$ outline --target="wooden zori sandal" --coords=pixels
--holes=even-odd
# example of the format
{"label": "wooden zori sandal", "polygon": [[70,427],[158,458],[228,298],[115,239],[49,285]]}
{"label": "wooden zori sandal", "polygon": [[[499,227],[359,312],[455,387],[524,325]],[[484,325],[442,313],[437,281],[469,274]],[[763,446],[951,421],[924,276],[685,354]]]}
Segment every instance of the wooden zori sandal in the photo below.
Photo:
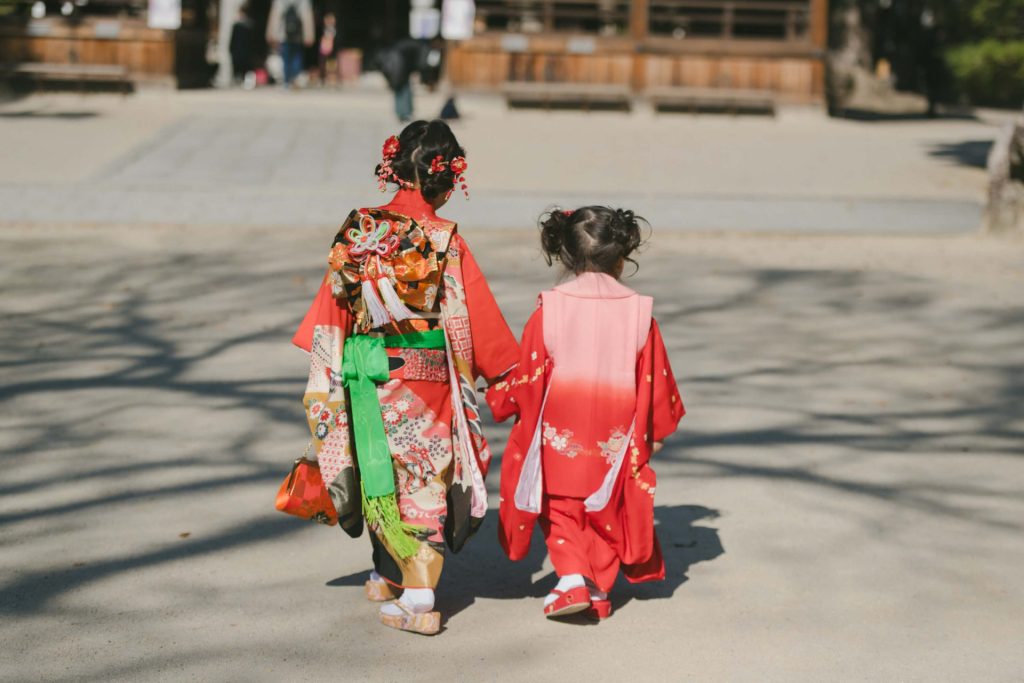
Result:
{"label": "wooden zori sandal", "polygon": [[549,618],[564,616],[577,613],[588,609],[591,605],[589,589],[583,585],[564,592],[554,588],[551,593],[559,597],[544,608],[544,614]]}
{"label": "wooden zori sandal", "polygon": [[437,634],[440,628],[440,613],[436,611],[421,613],[415,613],[396,599],[390,604],[395,604],[404,614],[395,616],[379,613],[380,621],[387,626],[400,630],[427,635]]}
{"label": "wooden zori sandal", "polygon": [[591,600],[591,605],[586,609],[585,616],[589,619],[596,621],[604,620],[611,616],[612,612],[612,606],[610,600],[595,600]]}
{"label": "wooden zori sandal", "polygon": [[374,602],[382,602],[395,599],[397,595],[395,588],[385,581],[379,581],[367,580],[365,583],[365,591],[367,599]]}

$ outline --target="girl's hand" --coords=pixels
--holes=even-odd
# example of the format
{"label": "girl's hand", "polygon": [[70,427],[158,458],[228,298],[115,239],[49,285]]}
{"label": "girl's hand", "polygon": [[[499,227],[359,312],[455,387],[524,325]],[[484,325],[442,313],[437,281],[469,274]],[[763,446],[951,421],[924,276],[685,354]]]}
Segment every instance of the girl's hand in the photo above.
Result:
{"label": "girl's hand", "polygon": [[664,447],[664,442],[660,441],[653,442],[652,451],[652,455],[657,453]]}

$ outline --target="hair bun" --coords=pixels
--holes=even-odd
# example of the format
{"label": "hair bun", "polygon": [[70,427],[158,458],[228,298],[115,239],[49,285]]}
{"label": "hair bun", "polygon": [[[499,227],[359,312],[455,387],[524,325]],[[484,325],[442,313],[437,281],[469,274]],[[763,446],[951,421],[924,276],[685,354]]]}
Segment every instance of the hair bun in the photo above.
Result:
{"label": "hair bun", "polygon": [[[446,194],[454,189],[456,175],[450,168],[450,160],[460,157],[465,157],[465,152],[448,125],[441,120],[427,121],[420,120],[408,124],[398,136],[398,149],[391,161],[394,177],[409,184],[418,181],[422,196],[429,201]],[[432,163],[439,156],[447,163],[441,171],[430,172]],[[378,175],[382,166],[377,165]]]}
{"label": "hair bun", "polygon": [[562,250],[565,244],[570,222],[571,213],[561,209],[555,209],[550,211],[541,222],[541,242],[545,257],[549,264],[555,259],[560,259]]}
{"label": "hair bun", "polygon": [[542,247],[546,261],[550,264],[555,260],[560,261],[566,269],[578,273],[586,271],[601,272],[619,277],[623,260],[634,263],[630,256],[640,246],[642,239],[639,222],[644,220],[627,209],[614,209],[604,206],[585,206],[572,211],[554,209],[542,215],[540,222]]}

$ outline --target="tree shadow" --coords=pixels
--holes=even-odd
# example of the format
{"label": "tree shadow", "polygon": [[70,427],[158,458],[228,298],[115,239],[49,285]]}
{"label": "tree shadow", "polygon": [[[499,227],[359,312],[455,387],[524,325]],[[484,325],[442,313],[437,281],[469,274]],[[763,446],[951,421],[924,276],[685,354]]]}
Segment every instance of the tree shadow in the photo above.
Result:
{"label": "tree shadow", "polygon": [[994,141],[990,139],[985,140],[967,140],[954,143],[940,143],[933,146],[928,152],[930,156],[950,161],[959,165],[983,169],[987,168],[987,161],[989,153]]}
{"label": "tree shadow", "polygon": [[0,119],[53,119],[66,121],[90,119],[99,116],[98,112],[90,111],[68,111],[52,112],[32,110],[27,111],[5,112],[0,112]]}
{"label": "tree shadow", "polygon": [[[142,253],[88,246],[94,234],[60,244],[74,270],[74,279],[53,285],[54,237],[43,231],[5,251],[0,356],[4,480],[1,486],[3,542],[17,571],[0,582],[0,612],[11,617],[67,615],[93,584],[176,563],[185,575],[211,557],[263,542],[281,542],[304,527],[285,517],[252,519],[231,505],[264,488],[268,502],[296,453],[280,453],[291,441],[299,452],[306,436],[300,403],[305,369],[287,341],[323,272],[318,259],[288,261],[290,245],[270,260],[266,240],[240,238],[228,249],[204,244],[163,246]],[[984,454],[979,470],[1022,457],[1024,389],[1024,312],[977,295],[949,296],[952,288],[899,272],[851,268],[740,265],[726,258],[677,253],[660,246],[650,251],[633,287],[647,293],[672,292],[658,300],[656,311],[691,415],[655,462],[663,491],[676,479],[749,480],[842,500],[847,516],[909,511],[985,531],[1020,533],[1009,502],[1018,494],[992,477],[959,477],[941,472],[944,459]],[[539,601],[555,583],[538,533],[524,561],[510,563],[495,541],[497,514],[493,509],[463,553],[450,555],[438,593],[438,607],[453,619],[480,598]],[[664,583],[617,585],[612,599],[619,609],[636,600],[671,598],[688,577],[689,568],[725,552],[717,531],[706,525],[718,512],[698,506],[657,506],[656,512],[668,573]],[[187,539],[128,545],[69,569],[66,556],[46,556],[31,541],[45,535],[78,553],[97,537],[89,530],[175,511],[198,503],[224,511],[223,528]],[[536,293],[553,279],[539,262],[523,258],[522,234],[491,237],[477,253],[506,315],[519,327],[536,306]],[[164,413],[187,408],[181,421],[134,422],[141,410]],[[335,578],[327,585],[358,586],[366,579],[363,572]],[[94,608],[97,622],[117,624],[115,609]],[[497,454],[507,427],[486,426]],[[704,418],[714,412],[745,419],[716,422]],[[489,482],[494,487],[500,466],[496,456]],[[223,416],[245,416],[224,427]]]}
{"label": "tree shadow", "polygon": [[973,121],[977,120],[977,116],[968,111],[960,111],[955,109],[942,111],[933,116],[929,116],[925,110],[906,112],[888,112],[852,107],[843,107],[832,111],[832,117],[837,118],[868,123],[899,122],[924,122],[950,120]]}

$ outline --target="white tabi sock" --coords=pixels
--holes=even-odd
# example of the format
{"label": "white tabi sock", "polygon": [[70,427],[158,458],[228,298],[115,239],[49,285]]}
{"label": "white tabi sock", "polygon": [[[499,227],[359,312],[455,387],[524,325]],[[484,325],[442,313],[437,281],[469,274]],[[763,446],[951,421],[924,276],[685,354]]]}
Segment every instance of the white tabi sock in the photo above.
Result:
{"label": "white tabi sock", "polygon": [[590,597],[592,601],[604,600],[608,599],[608,592],[602,591],[595,589],[590,589]]}
{"label": "white tabi sock", "polygon": [[[570,575],[561,576],[554,590],[565,592],[574,588],[585,586],[585,582],[584,577],[580,574],[568,574]],[[556,600],[559,596],[552,592],[545,598],[544,605],[546,607]]]}
{"label": "white tabi sock", "polygon": [[[421,614],[433,611],[435,599],[434,592],[432,589],[422,589],[406,588],[399,600],[409,611],[417,614]],[[403,614],[403,610],[396,605],[389,603],[380,607],[380,613],[392,616],[399,616]]]}

